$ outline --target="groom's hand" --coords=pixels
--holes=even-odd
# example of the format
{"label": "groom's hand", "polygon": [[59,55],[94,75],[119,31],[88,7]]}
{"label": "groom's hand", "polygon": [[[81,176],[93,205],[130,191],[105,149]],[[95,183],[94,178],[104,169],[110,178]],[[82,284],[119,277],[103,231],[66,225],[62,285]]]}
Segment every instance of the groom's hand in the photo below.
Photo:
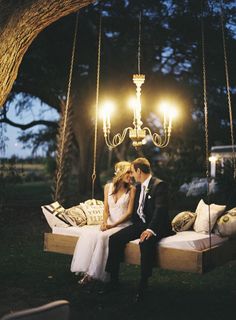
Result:
{"label": "groom's hand", "polygon": [[153,236],[153,233],[150,231],[146,230],[144,231],[143,231],[140,237],[140,242],[144,242],[142,241],[147,240],[152,236]]}

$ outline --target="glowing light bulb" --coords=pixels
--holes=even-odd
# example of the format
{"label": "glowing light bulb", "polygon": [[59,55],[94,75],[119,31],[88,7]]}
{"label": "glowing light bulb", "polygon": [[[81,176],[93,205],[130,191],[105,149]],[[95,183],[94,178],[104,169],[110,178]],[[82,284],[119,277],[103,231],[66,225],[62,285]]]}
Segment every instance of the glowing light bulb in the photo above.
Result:
{"label": "glowing light bulb", "polygon": [[114,103],[111,101],[107,101],[103,104],[102,108],[103,122],[103,128],[104,132],[106,132],[108,128],[109,130],[111,126],[110,121],[110,116],[114,108]]}

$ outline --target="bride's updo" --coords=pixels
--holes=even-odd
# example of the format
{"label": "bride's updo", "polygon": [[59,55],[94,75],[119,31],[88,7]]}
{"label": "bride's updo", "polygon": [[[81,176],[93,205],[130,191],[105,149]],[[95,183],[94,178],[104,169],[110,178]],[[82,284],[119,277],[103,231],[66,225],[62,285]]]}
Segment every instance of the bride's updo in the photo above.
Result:
{"label": "bride's updo", "polygon": [[[115,164],[115,175],[112,182],[113,182],[113,194],[117,193],[120,188],[121,187],[123,178],[127,172],[130,172],[131,168],[131,163],[130,163],[126,161],[122,161]],[[130,188],[130,184],[126,183],[125,186],[127,189],[128,191]]]}

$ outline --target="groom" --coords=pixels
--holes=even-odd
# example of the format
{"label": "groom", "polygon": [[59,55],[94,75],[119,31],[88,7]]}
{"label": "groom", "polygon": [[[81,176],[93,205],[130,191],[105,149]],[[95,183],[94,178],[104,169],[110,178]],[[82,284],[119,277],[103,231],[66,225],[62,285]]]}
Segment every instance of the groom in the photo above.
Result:
{"label": "groom", "polygon": [[141,275],[138,290],[136,297],[137,302],[141,300],[148,285],[148,279],[152,274],[152,269],[155,259],[156,245],[159,240],[171,233],[171,228],[168,213],[168,191],[167,184],[159,179],[152,176],[151,173],[150,162],[145,158],[138,158],[131,163],[131,171],[132,175],[138,184],[136,188],[136,193],[134,203],[134,208],[132,218],[133,224],[119,231],[111,236],[109,240],[109,253],[106,266],[106,270],[111,276],[111,280],[110,285],[111,289],[115,289],[118,285],[119,275],[119,266],[123,256],[125,245],[130,241],[139,238],[140,242],[139,241],[141,256]]}

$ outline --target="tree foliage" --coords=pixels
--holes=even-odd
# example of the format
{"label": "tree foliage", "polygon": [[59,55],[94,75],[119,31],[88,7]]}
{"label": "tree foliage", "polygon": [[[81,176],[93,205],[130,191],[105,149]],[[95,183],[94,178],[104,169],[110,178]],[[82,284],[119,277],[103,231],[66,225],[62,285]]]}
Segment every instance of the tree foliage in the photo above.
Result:
{"label": "tree foliage", "polygon": [[[146,73],[146,82],[142,87],[143,105],[143,117],[147,122],[151,111],[155,110],[157,102],[164,97],[179,101],[181,113],[174,127],[170,146],[161,152],[147,146],[142,152],[149,157],[163,156],[169,161],[168,166],[180,182],[200,171],[204,172],[204,135],[201,25],[204,21],[205,51],[209,116],[209,145],[230,143],[229,120],[227,107],[226,86],[220,22],[221,8],[217,2],[204,1],[204,15],[202,11],[201,2],[192,0],[178,1],[133,0],[125,1],[109,0],[94,6],[87,7],[80,11],[76,61],[74,67],[72,92],[73,129],[79,179],[84,187],[80,192],[88,191],[92,164],[94,110],[96,83],[97,49],[99,9],[103,16],[101,70],[100,81],[100,101],[113,96],[118,103],[113,128],[115,132],[130,124],[132,117],[126,106],[127,97],[134,94],[135,87],[132,83],[132,74],[137,72],[138,16],[142,11],[141,58],[141,73]],[[60,101],[66,98],[68,70],[69,70],[74,23],[74,16],[70,15],[56,22],[40,33],[26,54],[12,92],[11,97],[20,92],[24,93],[30,102],[32,97],[37,97],[43,102],[60,111]],[[235,83],[236,65],[233,55],[235,48],[235,6],[233,1],[224,1],[225,32],[231,84]],[[98,170],[104,155],[104,145],[99,125]],[[128,145],[115,151],[121,153],[120,157],[134,156]],[[235,88],[231,86],[232,104],[235,105]]]}

